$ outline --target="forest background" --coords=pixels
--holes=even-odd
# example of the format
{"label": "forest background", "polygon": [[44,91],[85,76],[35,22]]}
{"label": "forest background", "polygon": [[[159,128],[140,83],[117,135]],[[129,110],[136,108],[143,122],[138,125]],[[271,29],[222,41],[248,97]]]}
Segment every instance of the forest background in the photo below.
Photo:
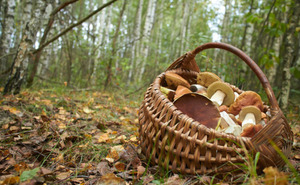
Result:
{"label": "forest background", "polygon": [[[299,108],[300,98],[300,59],[299,55],[300,31],[300,0],[126,0],[0,0],[0,171],[0,184],[11,184],[22,182],[60,184],[64,182],[94,184],[98,180],[111,184],[107,180],[115,180],[117,184],[128,182],[150,182],[160,184],[170,180],[194,182],[195,179],[185,179],[166,171],[157,170],[155,166],[149,167],[138,151],[138,110],[146,90],[158,74],[166,70],[169,65],[179,57],[201,45],[210,42],[222,42],[230,44],[242,50],[254,60],[266,75],[274,91],[281,108],[287,117],[294,133],[294,142],[291,157],[287,166],[295,172],[281,175],[286,183],[288,175],[291,184],[297,180],[300,169],[300,144]],[[264,101],[269,102],[257,77],[245,63],[231,53],[217,49],[210,49],[197,54],[196,60],[201,71],[210,71],[243,90],[252,90],[258,92]],[[255,164],[245,165],[245,173],[238,182],[265,182],[270,173],[272,183],[276,177],[273,172],[279,173],[275,168],[264,172],[266,176],[257,176]],[[209,184],[214,183],[215,176],[196,177],[196,182],[204,180]],[[123,151],[131,154],[121,160]]]}
{"label": "forest background", "polygon": [[[72,88],[86,88],[131,90],[144,89],[151,83],[155,76],[163,71],[178,57],[200,45],[208,42],[217,41],[228,43],[239,48],[249,55],[260,67],[267,76],[273,88],[282,109],[287,110],[288,104],[299,105],[300,84],[299,31],[299,1],[271,0],[222,1],[188,0],[145,0],[109,2],[110,6],[101,7],[107,0],[71,0],[67,1],[51,0],[44,1],[40,0],[33,1],[27,0],[1,0],[0,55],[1,64],[0,69],[1,80],[0,85],[5,86],[4,93],[18,93],[21,85],[28,87],[53,86],[66,84]],[[253,72],[239,59],[231,54],[217,49],[203,52],[196,58],[202,71],[211,71],[222,77],[222,79],[243,89],[251,89],[259,92],[263,90]]]}

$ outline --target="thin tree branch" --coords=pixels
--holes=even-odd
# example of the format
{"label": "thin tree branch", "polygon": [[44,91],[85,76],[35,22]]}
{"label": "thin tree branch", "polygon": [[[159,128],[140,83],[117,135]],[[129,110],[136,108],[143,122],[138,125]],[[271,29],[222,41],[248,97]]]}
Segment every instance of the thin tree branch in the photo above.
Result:
{"label": "thin tree branch", "polygon": [[62,32],[50,39],[45,43],[42,45],[37,49],[33,51],[33,55],[34,54],[38,51],[42,49],[65,34],[71,30],[75,27],[82,24],[84,22],[97,13],[106,7],[110,5],[116,1],[118,0],[113,0],[109,2],[101,6],[101,7],[94,11],[90,14],[76,23],[63,30]]}

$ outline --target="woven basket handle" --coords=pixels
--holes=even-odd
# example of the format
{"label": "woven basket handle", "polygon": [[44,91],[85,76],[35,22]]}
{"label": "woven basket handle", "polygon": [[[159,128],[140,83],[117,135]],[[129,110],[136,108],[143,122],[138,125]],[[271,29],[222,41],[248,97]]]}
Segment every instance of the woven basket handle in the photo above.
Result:
{"label": "woven basket handle", "polygon": [[269,100],[270,106],[271,106],[273,110],[279,110],[279,106],[271,86],[266,76],[255,62],[241,50],[231,45],[223,43],[211,42],[212,43],[207,43],[197,47],[196,49],[190,52],[188,52],[184,55],[180,57],[170,65],[167,71],[170,70],[178,68],[188,69],[193,70],[198,72],[200,71],[198,67],[194,58],[200,52],[207,49],[213,48],[217,48],[226,50],[236,55],[240,58],[249,66],[259,79],[266,93]]}

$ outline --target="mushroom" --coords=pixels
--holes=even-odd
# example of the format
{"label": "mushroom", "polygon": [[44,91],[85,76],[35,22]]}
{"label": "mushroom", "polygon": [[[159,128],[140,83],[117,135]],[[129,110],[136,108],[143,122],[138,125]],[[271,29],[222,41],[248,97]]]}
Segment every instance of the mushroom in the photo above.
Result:
{"label": "mushroom", "polygon": [[253,105],[257,107],[262,111],[263,111],[263,104],[261,98],[256,92],[252,91],[246,91],[242,93],[236,98],[236,99],[230,106],[228,110],[229,113],[236,115],[238,115],[242,108],[248,106]]}
{"label": "mushroom", "polygon": [[178,86],[175,92],[174,100],[178,99],[179,97],[183,95],[188,93],[192,93],[192,91],[186,87],[181,85],[178,85]]}
{"label": "mushroom", "polygon": [[255,106],[246,106],[248,107],[244,107],[239,114],[239,118],[242,122],[242,131],[241,136],[244,137],[251,137],[255,135],[262,127],[262,125],[256,123],[259,123],[261,119],[261,111]]}
{"label": "mushroom", "polygon": [[251,124],[256,125],[256,123],[260,122],[261,118],[261,111],[255,106],[249,106],[245,107],[241,110],[239,114],[239,118],[242,122],[242,127],[243,127],[247,124]]}
{"label": "mushroom", "polygon": [[224,111],[222,112],[220,112],[221,118],[220,125],[217,125],[221,128],[220,129],[224,130],[225,133],[232,134],[236,136],[239,136],[241,134],[242,130],[241,126],[235,123],[228,114]]}
{"label": "mushroom", "polygon": [[234,93],[231,87],[228,85],[222,82],[216,81],[209,86],[207,90],[208,97],[219,106],[223,105],[227,105],[228,106],[233,103],[234,99]]}
{"label": "mushroom", "polygon": [[190,86],[189,82],[179,75],[173,72],[166,72],[165,74],[165,78],[168,88],[172,89],[176,89],[178,86],[179,85],[185,86],[185,87],[189,88]]}
{"label": "mushroom", "polygon": [[211,84],[216,81],[222,81],[217,75],[211,72],[199,72],[197,76],[197,84],[199,84],[205,87],[207,87]]}
{"label": "mushroom", "polygon": [[174,100],[175,92],[174,90],[161,86],[160,87],[160,91],[171,101],[173,101]]}
{"label": "mushroom", "polygon": [[206,91],[207,93],[207,88],[201,85],[197,84],[193,84],[190,86],[190,90],[193,92],[194,92],[205,95],[206,96],[207,95]]}
{"label": "mushroom", "polygon": [[208,127],[209,128],[211,128],[215,129],[218,124],[218,122],[220,118],[220,114],[217,107],[216,106],[212,101],[205,96],[195,93],[189,93],[183,95],[176,100],[174,101],[174,105],[181,111],[185,114],[202,124]]}

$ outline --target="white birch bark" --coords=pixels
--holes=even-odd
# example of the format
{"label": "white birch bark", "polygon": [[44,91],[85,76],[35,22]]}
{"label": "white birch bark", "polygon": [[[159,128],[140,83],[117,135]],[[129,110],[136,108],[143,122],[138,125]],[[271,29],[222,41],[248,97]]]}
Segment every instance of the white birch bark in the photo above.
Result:
{"label": "white birch bark", "polygon": [[[47,47],[49,48],[44,48],[41,63],[43,65],[38,65],[40,66],[38,71],[38,75],[39,74],[47,75],[45,73],[49,67],[51,58],[51,51],[52,53],[51,47]],[[50,17],[50,15],[53,10],[53,2],[45,2],[47,3],[46,6],[43,17],[44,18],[43,23],[43,28],[46,28],[48,21],[48,20]],[[50,29],[49,34],[48,34],[50,38],[54,33],[54,28]]]}
{"label": "white birch bark", "polygon": [[183,17],[181,25],[181,35],[180,39],[181,41],[180,46],[179,53],[182,54],[184,49],[185,49],[186,37],[186,33],[188,21],[189,9],[190,2],[187,0],[188,1],[184,1],[184,8]]}
{"label": "white birch bark", "polygon": [[139,4],[137,9],[135,22],[134,26],[135,28],[133,34],[133,39],[132,43],[131,56],[130,67],[128,75],[127,84],[128,84],[132,81],[133,77],[133,71],[135,70],[135,66],[136,54],[138,58],[139,56],[139,52],[135,51],[138,49],[139,40],[141,36],[141,22],[142,16],[143,0],[139,0]]}
{"label": "white birch bark", "polygon": [[31,7],[32,9],[31,0],[27,0],[25,3],[25,7],[24,11],[27,12],[23,15],[26,15],[26,22],[25,28],[23,31],[23,37],[19,46],[18,51],[15,57],[11,73],[10,74],[4,89],[4,94],[12,93],[14,94],[18,94],[25,79],[29,62],[29,58],[30,58],[29,52],[33,46],[35,42],[36,38],[37,30],[39,26],[39,19],[41,16],[40,11],[35,11],[33,16],[28,18]]}
{"label": "white birch bark", "polygon": [[149,45],[151,33],[154,23],[154,19],[156,7],[156,0],[149,0],[148,4],[147,13],[143,34],[144,37],[143,42],[143,51],[142,49],[143,60],[141,65],[141,69],[139,77],[139,80],[140,82],[144,73],[147,60],[148,56],[149,49]]}
{"label": "white birch bark", "polygon": [[[99,24],[97,25],[98,29],[99,37],[97,38],[99,45],[98,49],[97,50],[96,58],[95,60],[93,72],[91,77],[92,85],[95,85],[96,83],[96,74],[97,68],[99,65],[99,60],[101,57],[102,53],[102,49],[104,45],[105,32],[105,25],[106,11],[101,11],[99,16],[97,16],[97,21]],[[104,4],[108,1],[104,0],[103,0],[102,4]]]}
{"label": "white birch bark", "polygon": [[298,18],[300,15],[300,10],[299,12],[300,6],[300,1],[295,1],[295,4],[291,8],[290,16],[288,16],[289,21],[286,22],[289,23],[289,27],[287,31],[287,35],[285,41],[284,40],[285,51],[283,59],[283,65],[284,63],[283,70],[283,79],[281,91],[281,101],[280,101],[282,110],[286,110],[287,109],[290,91],[291,85],[291,77],[290,68],[295,55],[295,40],[298,38],[295,35],[296,28],[299,23],[298,22]]}
{"label": "white birch bark", "polygon": [[[14,30],[14,24],[15,10],[16,4],[15,0],[8,0],[1,3],[5,4],[7,11],[5,12],[4,13],[5,16],[3,21],[4,25],[2,25],[1,36],[2,44],[0,54],[1,58],[2,56],[6,56],[9,54],[12,43],[13,34]],[[7,57],[3,58],[5,59],[0,60],[1,64],[0,67],[0,72],[5,70],[10,66],[6,66],[8,65]]]}

